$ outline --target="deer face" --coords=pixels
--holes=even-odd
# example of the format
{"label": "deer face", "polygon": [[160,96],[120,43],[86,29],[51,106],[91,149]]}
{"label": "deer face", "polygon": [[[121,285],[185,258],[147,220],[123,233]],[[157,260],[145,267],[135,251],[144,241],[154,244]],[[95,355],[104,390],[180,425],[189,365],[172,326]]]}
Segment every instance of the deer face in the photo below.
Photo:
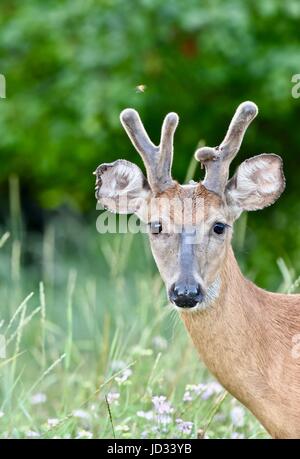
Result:
{"label": "deer face", "polygon": [[219,196],[209,191],[201,184],[190,184],[186,186],[176,185],[161,197],[169,203],[166,207],[166,213],[161,212],[160,220],[154,215],[149,226],[149,232],[151,248],[159,270],[165,283],[170,301],[179,308],[204,308],[214,299],[218,292],[219,286],[219,268],[225,255],[231,236],[231,221],[226,208]]}
{"label": "deer face", "polygon": [[165,283],[169,299],[177,308],[203,309],[212,304],[220,289],[220,273],[230,244],[233,224],[243,210],[256,210],[272,204],[279,196],[284,188],[284,179],[281,158],[273,154],[263,154],[252,158],[242,163],[233,177],[228,181],[230,163],[238,151],[246,129],[257,113],[257,106],[251,102],[245,102],[239,106],[232,120],[225,138],[220,146],[214,148],[206,147],[196,150],[195,157],[205,166],[206,174],[203,182],[180,185],[171,178],[171,169],[173,150],[173,137],[178,121],[177,115],[173,113],[168,114],[163,123],[160,146],[155,146],[147,135],[137,112],[129,108],[121,113],[121,121],[132,142],[142,157],[147,171],[147,179],[136,165],[124,160],[118,160],[113,163],[100,165],[96,171],[96,197],[104,207],[113,212],[124,213],[135,213],[148,227],[152,252],[161,275]]}

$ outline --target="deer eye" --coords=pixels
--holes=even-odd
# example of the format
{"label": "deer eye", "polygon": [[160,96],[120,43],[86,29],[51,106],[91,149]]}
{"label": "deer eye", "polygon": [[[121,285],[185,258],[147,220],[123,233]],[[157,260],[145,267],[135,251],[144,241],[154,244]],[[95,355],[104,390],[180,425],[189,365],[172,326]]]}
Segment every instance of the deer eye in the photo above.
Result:
{"label": "deer eye", "polygon": [[225,224],[220,222],[216,222],[213,226],[213,230],[216,234],[220,235],[224,233],[226,226]]}
{"label": "deer eye", "polygon": [[162,225],[161,222],[152,222],[148,225],[150,226],[150,230],[151,234],[157,234],[161,233],[162,229]]}

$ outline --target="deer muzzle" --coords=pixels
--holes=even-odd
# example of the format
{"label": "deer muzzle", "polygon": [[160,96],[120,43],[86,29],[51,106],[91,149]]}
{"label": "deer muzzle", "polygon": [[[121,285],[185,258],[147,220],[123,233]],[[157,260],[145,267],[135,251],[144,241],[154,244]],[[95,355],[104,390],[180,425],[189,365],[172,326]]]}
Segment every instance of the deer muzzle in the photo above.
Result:
{"label": "deer muzzle", "polygon": [[203,301],[205,296],[204,289],[194,275],[195,255],[195,243],[196,229],[184,229],[180,236],[179,265],[179,276],[176,282],[172,284],[169,290],[169,298],[172,303],[181,308],[193,308]]}
{"label": "deer muzzle", "polygon": [[202,302],[204,298],[204,294],[201,288],[200,284],[194,282],[186,281],[178,281],[172,285],[169,291],[169,297],[172,303],[179,307],[184,308],[192,308],[197,306],[197,304]]}

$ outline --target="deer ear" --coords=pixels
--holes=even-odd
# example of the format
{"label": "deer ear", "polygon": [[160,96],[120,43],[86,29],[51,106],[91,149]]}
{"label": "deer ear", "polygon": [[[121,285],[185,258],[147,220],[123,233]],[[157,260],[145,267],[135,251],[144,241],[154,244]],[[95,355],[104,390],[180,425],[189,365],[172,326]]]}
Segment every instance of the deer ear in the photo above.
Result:
{"label": "deer ear", "polygon": [[145,202],[145,200],[150,194],[150,189],[146,179],[137,165],[125,160],[118,160],[112,163],[105,163],[99,166],[95,172],[96,178],[96,199],[107,209],[112,212],[121,214],[136,213]]}
{"label": "deer ear", "polygon": [[236,173],[228,183],[225,192],[227,203],[238,216],[244,210],[254,210],[261,209],[274,203],[283,191],[285,187],[285,180],[282,165],[282,159],[278,156],[274,154],[261,154],[244,161],[238,168]]}

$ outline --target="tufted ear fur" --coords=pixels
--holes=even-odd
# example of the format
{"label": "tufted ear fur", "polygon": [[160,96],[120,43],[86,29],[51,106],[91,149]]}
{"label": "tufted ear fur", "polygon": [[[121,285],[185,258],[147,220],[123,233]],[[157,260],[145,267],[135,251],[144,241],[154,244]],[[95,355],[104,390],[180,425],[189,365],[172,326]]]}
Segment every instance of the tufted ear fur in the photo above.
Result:
{"label": "tufted ear fur", "polygon": [[96,178],[96,198],[104,207],[112,212],[122,214],[137,213],[146,200],[150,195],[150,189],[146,179],[138,166],[128,161],[120,159],[112,163],[105,163],[99,166],[95,172]]}
{"label": "tufted ear fur", "polygon": [[244,161],[238,168],[235,174],[227,184],[225,194],[228,205],[232,210],[236,219],[243,210],[254,210],[261,209],[274,203],[283,191],[285,187],[285,180],[282,167],[282,161],[280,157],[274,154],[261,154]]}

